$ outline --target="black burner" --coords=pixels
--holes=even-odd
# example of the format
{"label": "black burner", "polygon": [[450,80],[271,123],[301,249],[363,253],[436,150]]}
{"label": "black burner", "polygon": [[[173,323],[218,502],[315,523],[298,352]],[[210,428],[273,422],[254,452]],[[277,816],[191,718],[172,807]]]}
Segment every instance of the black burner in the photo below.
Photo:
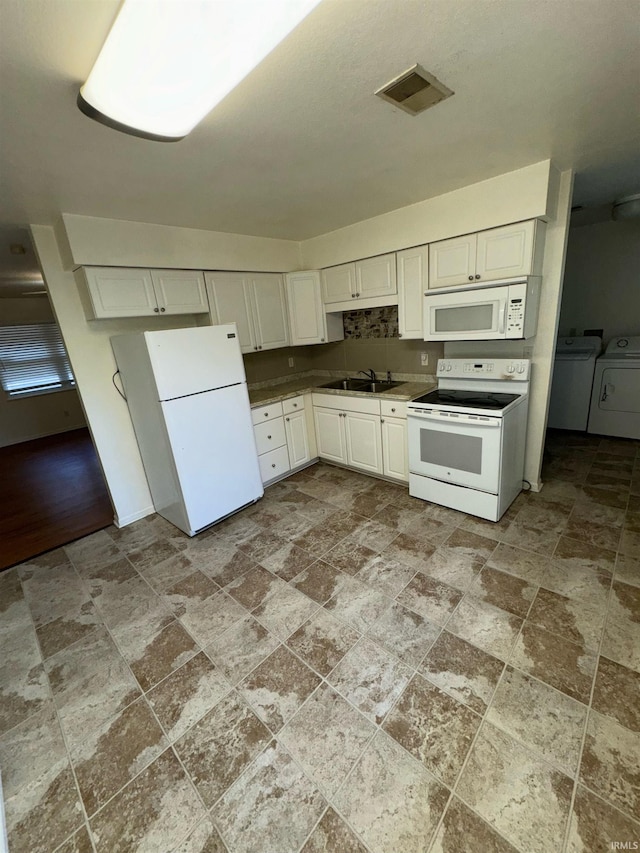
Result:
{"label": "black burner", "polygon": [[492,392],[483,392],[437,389],[412,401],[418,403],[474,408],[502,410],[521,395]]}

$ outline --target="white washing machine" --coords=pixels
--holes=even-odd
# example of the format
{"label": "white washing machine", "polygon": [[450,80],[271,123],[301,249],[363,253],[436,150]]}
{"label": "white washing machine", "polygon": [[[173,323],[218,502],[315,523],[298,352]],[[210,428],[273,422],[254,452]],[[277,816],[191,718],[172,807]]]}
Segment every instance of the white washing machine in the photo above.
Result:
{"label": "white washing machine", "polygon": [[594,379],[588,427],[588,432],[592,433],[636,439],[640,439],[640,336],[614,338],[609,343],[604,354],[597,360]]}
{"label": "white washing machine", "polygon": [[602,342],[600,337],[594,336],[562,337],[557,339],[547,427],[570,430],[586,431],[587,427],[596,359],[601,350]]}

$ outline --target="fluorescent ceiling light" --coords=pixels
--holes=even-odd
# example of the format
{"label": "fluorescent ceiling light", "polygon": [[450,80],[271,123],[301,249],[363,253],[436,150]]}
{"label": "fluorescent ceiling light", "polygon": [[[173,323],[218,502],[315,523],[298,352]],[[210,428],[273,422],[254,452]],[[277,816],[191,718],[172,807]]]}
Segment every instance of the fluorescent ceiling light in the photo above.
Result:
{"label": "fluorescent ceiling light", "polygon": [[320,0],[125,0],[89,77],[78,95],[78,107],[88,116],[117,129],[142,137],[163,141],[180,140],[290,33],[317,4]]}

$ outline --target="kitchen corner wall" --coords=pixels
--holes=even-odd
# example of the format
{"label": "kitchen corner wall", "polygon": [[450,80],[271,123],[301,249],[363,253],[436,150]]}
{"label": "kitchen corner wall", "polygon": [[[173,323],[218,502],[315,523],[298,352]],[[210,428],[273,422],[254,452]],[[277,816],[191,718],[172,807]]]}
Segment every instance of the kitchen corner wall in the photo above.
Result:
{"label": "kitchen corner wall", "polygon": [[[334,343],[294,347],[244,355],[248,383],[265,381],[311,370],[323,370],[342,371],[354,374],[363,369],[372,369],[377,373],[384,376],[386,372],[430,376],[435,374],[437,359],[443,356],[444,346],[438,343],[428,343],[422,340],[403,340],[398,337],[398,314],[397,305],[344,313],[345,340]],[[428,355],[428,365],[422,366],[421,355],[425,351]],[[294,366],[288,366],[290,357],[294,362]]]}

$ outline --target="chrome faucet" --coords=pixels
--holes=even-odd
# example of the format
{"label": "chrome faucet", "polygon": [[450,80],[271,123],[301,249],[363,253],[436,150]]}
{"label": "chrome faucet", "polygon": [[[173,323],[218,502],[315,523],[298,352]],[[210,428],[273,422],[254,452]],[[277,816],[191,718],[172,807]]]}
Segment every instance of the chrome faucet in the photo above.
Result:
{"label": "chrome faucet", "polygon": [[376,381],[375,371],[373,369],[370,369],[366,370],[362,370],[358,371],[358,373],[362,373],[368,377],[372,382]]}

